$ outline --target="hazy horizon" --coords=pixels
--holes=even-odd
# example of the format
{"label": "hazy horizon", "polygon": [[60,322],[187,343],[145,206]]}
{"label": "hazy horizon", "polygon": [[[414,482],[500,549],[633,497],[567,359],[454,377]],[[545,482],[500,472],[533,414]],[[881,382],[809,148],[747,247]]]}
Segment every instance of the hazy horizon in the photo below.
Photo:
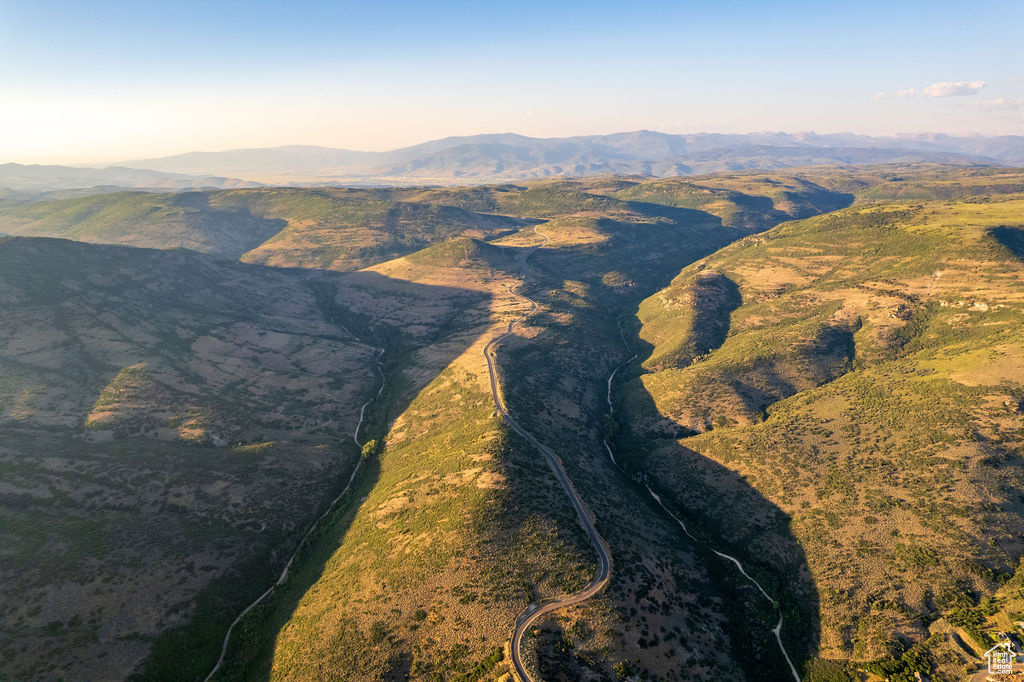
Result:
{"label": "hazy horizon", "polygon": [[[824,132],[816,130],[753,130],[728,132],[707,130],[673,133],[662,130],[634,129],[564,135],[535,136],[516,131],[488,131],[476,133],[459,134],[419,140],[397,147],[362,148],[340,147],[325,144],[307,143],[288,143],[260,146],[253,145],[203,149],[188,149],[161,155],[87,159],[64,159],[60,157],[38,160],[0,159],[0,163],[15,163],[25,165],[65,165],[73,167],[101,167],[122,162],[128,163],[195,153],[219,153],[237,151],[307,147],[356,152],[388,152],[449,138],[484,136],[515,135],[536,139],[563,139],[645,132],[672,135],[711,135],[715,134],[736,135],[818,135],[822,136],[841,135],[866,136],[880,138],[913,138],[933,136],[964,137],[998,137],[1002,135],[980,133],[975,131],[949,132],[924,131],[910,132],[899,132],[888,135],[873,135],[848,130]],[[1015,134],[1024,135],[1024,131]]]}
{"label": "hazy horizon", "polygon": [[0,25],[0,162],[98,164],[200,151],[304,145],[380,152],[445,137],[511,131],[531,137],[564,137],[648,129],[674,134],[729,133],[774,130],[883,135],[930,133],[1000,135],[1024,133],[1024,80],[1015,73],[1024,56],[1019,34],[1024,7],[1008,2],[978,2],[966,13],[958,3],[870,2],[851,7],[826,7],[810,2],[759,3],[733,2],[711,8],[696,4],[651,2],[628,6],[525,2],[503,10],[459,1],[424,6],[406,1],[369,6],[308,0],[283,7],[271,2],[126,6],[105,0],[85,6],[63,0],[29,4],[0,0],[5,19]]}

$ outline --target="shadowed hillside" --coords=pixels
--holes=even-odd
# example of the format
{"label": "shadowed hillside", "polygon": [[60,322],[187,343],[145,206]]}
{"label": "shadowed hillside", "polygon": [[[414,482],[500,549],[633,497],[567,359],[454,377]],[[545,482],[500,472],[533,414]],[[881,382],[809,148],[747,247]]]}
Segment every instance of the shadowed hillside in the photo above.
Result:
{"label": "shadowed hillside", "polygon": [[[125,678],[150,653],[144,676],[149,679],[198,679],[212,666],[228,623],[241,608],[274,581],[303,531],[339,491],[359,456],[351,438],[363,404],[378,386],[373,347],[354,339],[319,292],[338,286],[334,275],[278,271],[214,260],[188,251],[158,251],[78,244],[61,240],[9,238],[0,240],[0,294],[6,323],[0,327],[0,457],[4,491],[0,512],[5,558],[0,569],[3,601],[0,677],[15,679]],[[448,288],[404,285],[402,297],[411,303],[431,298],[471,303],[481,294]],[[419,305],[420,329],[429,330],[436,321],[430,309]],[[455,343],[437,351],[439,357],[460,352]],[[373,289],[388,287],[386,278],[377,277]]]}
{"label": "shadowed hillside", "polygon": [[184,248],[236,259],[246,251],[257,246],[284,228],[284,220],[256,216],[252,212],[211,203],[211,194],[203,192],[165,193],[117,192],[71,199],[17,204],[0,209],[0,230],[9,234],[68,238],[88,242],[137,246],[152,248]]}
{"label": "shadowed hillside", "polygon": [[[1021,553],[1024,507],[1016,490],[1024,480],[1022,426],[1017,395],[1024,395],[1022,263],[1014,249],[1024,207],[1023,196],[998,194],[964,201],[888,204],[844,211],[777,227],[762,235],[748,237],[683,270],[672,285],[639,306],[639,336],[648,342],[646,370],[623,387],[622,448],[632,452],[630,460],[686,517],[749,556],[787,565],[781,550],[790,532],[805,550],[811,576],[792,596],[815,588],[821,600],[821,658],[872,662],[880,674],[933,673],[933,679],[954,679],[967,663],[944,633],[968,623],[957,609],[974,608],[1015,572]],[[736,513],[736,481],[743,481],[791,517],[783,526]],[[743,304],[734,308],[693,290],[704,277],[736,286]],[[693,320],[714,315],[729,334],[708,345]],[[972,625],[957,636],[983,645],[993,637]],[[703,354],[678,351],[704,346]],[[911,656],[900,652],[918,642]]]}
{"label": "shadowed hillside", "polygon": [[[727,197],[710,205],[689,206],[679,195],[691,192],[722,192],[687,183],[685,190],[668,190],[655,183],[649,197],[643,193],[650,183],[626,182],[643,201],[613,195],[624,183],[615,180],[561,181],[457,189],[397,188],[365,189],[337,188],[306,189],[270,188],[178,193],[119,192],[37,202],[17,194],[0,203],[0,233],[69,238],[82,241],[159,248],[185,248],[263,265],[341,270],[353,270],[383,262],[456,237],[491,240],[544,220],[598,217],[639,222],[691,220],[700,215],[742,230],[760,230],[785,219],[810,215],[849,203],[851,197],[824,189],[805,180],[759,177],[732,181],[741,188],[727,191]],[[729,178],[715,180],[715,184],[728,183]]]}

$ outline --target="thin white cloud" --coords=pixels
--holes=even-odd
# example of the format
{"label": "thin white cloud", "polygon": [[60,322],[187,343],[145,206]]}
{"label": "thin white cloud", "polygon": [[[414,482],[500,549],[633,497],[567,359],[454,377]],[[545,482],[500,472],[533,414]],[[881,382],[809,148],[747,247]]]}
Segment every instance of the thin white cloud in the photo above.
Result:
{"label": "thin white cloud", "polygon": [[1009,99],[999,98],[996,99],[978,102],[973,102],[969,105],[973,108],[991,111],[1017,111],[1024,110],[1024,100],[1018,99]]}
{"label": "thin white cloud", "polygon": [[892,99],[898,97],[910,97],[917,96],[921,93],[913,87],[908,89],[900,90],[896,92],[891,92],[881,91],[877,92],[873,95],[873,99]]}
{"label": "thin white cloud", "polygon": [[920,89],[912,88],[900,90],[895,93],[878,92],[873,95],[873,99],[888,99],[896,97],[937,97],[968,96],[977,94],[987,84],[983,81],[976,81],[972,82],[938,82]]}
{"label": "thin white cloud", "polygon": [[924,88],[921,92],[922,95],[932,97],[968,96],[977,94],[981,88],[985,87],[986,83],[982,81],[976,81],[972,82],[938,82]]}

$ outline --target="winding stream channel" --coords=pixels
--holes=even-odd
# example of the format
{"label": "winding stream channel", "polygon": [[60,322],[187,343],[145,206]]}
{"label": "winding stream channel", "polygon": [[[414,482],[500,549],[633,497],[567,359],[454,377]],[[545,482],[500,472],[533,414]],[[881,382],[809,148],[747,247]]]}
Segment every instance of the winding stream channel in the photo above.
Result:
{"label": "winding stream channel", "polygon": [[[491,340],[484,348],[489,374],[492,397],[498,412],[509,427],[524,438],[545,457],[573,505],[578,517],[598,555],[598,568],[592,581],[580,591],[560,597],[530,604],[517,617],[510,643],[511,661],[517,676],[524,682],[533,682],[533,678],[523,663],[521,651],[522,640],[530,626],[544,615],[583,602],[596,594],[609,582],[611,573],[611,557],[608,545],[594,527],[593,518],[578,495],[557,456],[520,425],[509,413],[501,394],[496,367],[496,346],[513,334],[516,324],[531,316],[538,308],[537,302],[518,291],[525,283],[527,275],[527,259],[549,240],[534,227],[534,232],[545,241],[523,252],[519,259],[522,275],[519,284],[509,287],[509,292],[531,304],[529,310],[517,319],[509,323],[505,332]],[[786,649],[781,636],[783,616],[779,603],[746,570],[738,559],[704,543],[691,533],[683,521],[667,508],[658,495],[645,482],[644,487],[653,500],[675,521],[690,540],[706,547],[717,556],[731,562],[747,581],[754,585],[763,596],[771,602],[779,617],[772,631],[779,649],[787,664],[795,682],[801,682],[800,677]],[[631,350],[620,324],[619,331],[623,344],[631,357],[614,368],[607,380],[607,402],[610,416],[614,416],[613,389],[614,378],[621,369],[638,358],[638,354]],[[624,476],[629,476],[616,460],[610,444],[604,438],[603,443],[612,464]]]}
{"label": "winding stream channel", "polygon": [[[385,349],[373,347],[373,365],[381,380],[376,394],[361,406],[358,420],[351,437],[360,452],[356,463],[345,486],[331,502],[323,513],[313,522],[299,541],[284,567],[277,581],[245,608],[231,623],[225,635],[218,660],[208,675],[204,678],[204,682],[209,682],[220,669],[226,656],[232,632],[248,612],[265,600],[275,589],[286,581],[291,567],[300,549],[306,540],[320,525],[336,507],[339,502],[349,490],[361,469],[364,459],[361,453],[363,445],[359,438],[359,432],[364,422],[366,409],[382,395],[385,380],[381,360]],[[345,327],[341,328],[359,343],[365,343]]]}
{"label": "winding stream channel", "polygon": [[[690,540],[706,547],[714,554],[732,563],[747,581],[756,587],[763,596],[771,602],[778,615],[778,621],[772,630],[779,649],[785,659],[795,682],[802,681],[786,649],[781,637],[781,630],[783,623],[783,616],[779,603],[766,591],[762,585],[747,572],[741,562],[735,557],[717,550],[703,542],[691,533],[683,521],[671,511],[665,505],[658,494],[653,491],[647,484],[643,483],[644,487],[653,500],[660,506],[663,511],[675,521]],[[609,416],[614,416],[614,405],[612,395],[612,387],[614,378],[618,371],[638,358],[638,354],[634,353],[629,359],[616,366],[608,378],[607,383],[607,402],[609,410]],[[606,438],[603,442],[612,463],[623,475],[627,475],[625,471],[616,460],[610,445]],[[620,325],[620,336],[628,352],[632,352]]]}

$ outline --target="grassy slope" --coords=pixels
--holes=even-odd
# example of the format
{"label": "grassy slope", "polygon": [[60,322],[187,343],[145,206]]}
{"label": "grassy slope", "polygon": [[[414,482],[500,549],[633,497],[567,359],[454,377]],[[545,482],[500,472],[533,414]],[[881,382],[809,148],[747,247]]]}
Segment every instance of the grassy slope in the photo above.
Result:
{"label": "grassy slope", "polygon": [[279,266],[310,267],[349,270],[374,264],[415,251],[433,243],[461,235],[483,238],[517,229],[522,223],[506,217],[482,214],[460,206],[427,200],[416,190],[357,190],[336,188],[317,190],[270,190],[263,199],[274,206],[266,213],[288,220],[288,228],[245,255],[243,260]]}
{"label": "grassy slope", "polygon": [[406,190],[298,189],[276,188],[178,193],[121,192],[76,198],[0,205],[0,232],[19,235],[61,237],[85,241],[159,248],[180,247],[233,258],[243,257],[248,262],[279,266],[297,266],[350,270],[414,251],[436,241],[463,234],[483,238],[519,227],[520,222],[499,216],[489,216],[435,202],[407,200],[419,193]]}
{"label": "grassy slope", "polygon": [[169,248],[180,247],[227,257],[235,258],[271,237],[285,226],[284,221],[231,206],[222,206],[216,199],[222,194],[215,192],[187,192],[172,194],[137,192],[118,192],[107,194],[6,206],[0,209],[0,232],[16,235],[58,237],[98,243],[131,245],[153,248]]}
{"label": "grassy slope", "polygon": [[[359,661],[368,677],[392,672],[470,669],[503,643],[512,617],[532,595],[558,593],[586,579],[594,561],[561,492],[534,453],[509,437],[488,411],[482,344],[522,306],[506,294],[518,270],[503,250],[465,237],[377,267],[320,283],[316,304],[325,314],[359,328],[388,347],[390,390],[375,428],[387,447],[353,499],[368,495],[364,506],[344,507],[315,544],[285,592],[250,622],[226,674],[250,676],[259,670],[283,677],[300,675],[295,662],[323,656],[325,677]],[[490,238],[539,219],[558,243],[537,259],[550,334],[508,350],[510,363],[531,359],[508,378],[521,389],[540,379],[553,402],[517,407],[563,455],[611,530],[624,562],[608,597],[553,625],[574,633],[579,649],[568,659],[539,639],[536,651],[546,669],[609,671],[624,658],[641,658],[649,669],[713,675],[705,653],[724,643],[725,630],[744,619],[713,598],[698,609],[684,606],[717,589],[695,551],[677,545],[645,558],[648,547],[677,543],[679,534],[663,519],[649,526],[647,505],[633,490],[606,497],[606,486],[619,484],[599,448],[604,379],[619,357],[613,315],[659,285],[668,270],[742,234],[711,211],[610,197],[633,182],[603,179],[455,190],[246,190],[197,194],[218,212],[289,223],[284,233],[245,257],[283,264],[347,269],[455,235]],[[306,378],[289,374],[287,358],[252,356],[247,330],[244,341],[215,334],[197,348],[176,349],[173,333],[134,339],[150,356],[126,358],[92,389],[94,400],[80,418],[115,439],[155,435],[176,448],[179,434],[199,437],[252,413],[252,405],[277,404]],[[228,608],[195,620],[191,633],[206,632],[205,647],[193,648],[187,666],[173,663],[192,642],[173,633],[161,638],[146,670],[190,676],[209,662],[217,641],[215,624],[231,614]],[[94,276],[80,290],[106,284],[127,292],[157,292],[161,300],[182,302],[168,315],[188,321],[206,302],[178,293],[176,287],[202,276],[183,271],[172,284],[162,273],[166,265],[152,264],[156,279],[143,284]],[[314,435],[307,434],[309,416],[332,412],[337,395],[299,390],[292,411],[264,414],[299,429],[302,441],[345,436],[315,418]],[[165,374],[184,366],[202,382],[231,387],[191,419],[156,406],[190,404]],[[756,200],[767,192],[750,184],[752,194],[732,197],[764,208],[763,225],[785,216],[793,197]],[[222,263],[226,298],[260,304],[264,300],[235,290],[263,291],[261,283],[229,280],[243,270]],[[157,220],[119,233],[144,242],[168,226]],[[633,627],[638,604],[649,611],[664,602],[679,607]],[[385,587],[362,594],[351,582],[357,573]],[[124,342],[103,332],[93,344],[106,352]],[[437,538],[409,538],[405,526],[437,530]],[[289,285],[279,284],[281,300],[309,300]],[[289,378],[265,392],[260,382],[283,370]],[[244,650],[255,642],[275,653],[272,661]],[[150,304],[131,309],[135,319],[146,320],[155,308]],[[508,243],[535,244],[538,237],[525,230]],[[590,445],[578,458],[566,432]],[[394,550],[389,561],[363,550],[369,546]],[[231,372],[261,376],[258,383],[231,380]],[[268,580],[252,578],[243,585],[257,592]],[[549,383],[558,367],[566,369],[562,385]],[[330,620],[327,639],[311,623]],[[349,369],[326,366],[321,371],[347,376]],[[245,358],[274,367],[268,371],[248,366]],[[411,470],[429,474],[421,480],[407,480]],[[261,313],[245,310],[237,314],[258,321]],[[240,388],[245,398],[223,405]],[[267,644],[283,625],[275,650]],[[85,332],[72,329],[71,347]],[[535,420],[552,409],[550,423]],[[232,255],[242,242],[229,240]],[[453,518],[453,509],[473,512]],[[239,421],[240,434],[253,425]]]}
{"label": "grassy slope", "polygon": [[[272,266],[354,270],[416,251],[431,244],[460,236],[489,240],[514,231],[528,222],[578,215],[625,219],[665,212],[669,206],[721,217],[727,226],[758,230],[787,217],[800,217],[843,198],[799,178],[746,176],[739,180],[715,178],[710,189],[686,181],[664,180],[646,182],[599,179],[583,181],[555,181],[458,189],[265,188],[177,193],[120,192],[50,200],[0,195],[0,233],[68,238],[83,241],[160,248],[180,247]],[[710,191],[719,199],[713,202],[692,201],[693,196]],[[642,202],[632,207],[626,201]]]}
{"label": "grassy slope", "polygon": [[[249,638],[238,643],[225,677],[328,678],[341,671],[372,679],[408,674],[416,678],[467,673],[505,643],[515,614],[533,597],[562,593],[586,582],[595,561],[565,498],[539,456],[507,433],[490,406],[481,347],[524,307],[506,291],[518,279],[514,251],[539,242],[539,234],[527,229],[502,241],[512,252],[472,239],[456,239],[355,274],[339,292],[338,303],[364,321],[373,334],[400,345],[390,356],[389,378],[400,395],[377,422],[386,443],[377,471],[357,495],[366,499],[342,512],[317,549],[310,569],[248,626]],[[736,233],[710,214],[647,204],[632,204],[586,191],[603,186],[558,182],[527,188],[506,187],[424,193],[445,204],[548,221],[536,231],[553,239],[551,245],[534,256],[545,309],[540,326],[531,326],[503,352],[510,402],[539,372],[571,367],[572,382],[533,393],[543,402],[516,406],[523,419],[532,420],[586,391],[589,403],[570,423],[554,419],[541,430],[571,427],[572,436],[545,431],[570,468],[603,467],[596,479],[581,475],[587,498],[614,529],[624,578],[611,598],[588,605],[562,624],[578,637],[576,661],[551,660],[543,636],[528,655],[576,674],[609,674],[622,659],[662,657],[692,675],[713,674],[714,666],[703,652],[724,644],[722,604],[712,598],[698,610],[688,606],[717,589],[692,551],[678,546],[678,534],[664,519],[648,524],[651,506],[631,518],[622,511],[646,504],[633,490],[604,499],[607,484],[621,484],[592,439],[601,429],[600,389],[621,352],[613,318],[594,304],[627,307],[682,259],[691,259],[731,240]],[[485,292],[485,301],[407,301],[399,288],[390,293],[373,285],[374,270],[400,282],[458,283],[460,289]],[[627,635],[637,604],[650,608],[661,598],[686,612],[659,616]],[[591,441],[589,455],[579,455],[567,444],[580,434]],[[524,349],[534,353],[529,371],[520,366]],[[264,657],[270,637],[275,637],[272,661]],[[551,325],[561,328],[551,335],[533,336]],[[454,359],[438,349],[460,348]],[[645,551],[652,545],[667,547],[653,554]],[[308,661],[323,661],[312,672]],[[587,308],[576,320],[570,313]]]}
{"label": "grassy slope", "polygon": [[360,500],[340,511],[300,569],[274,602],[245,625],[250,638],[238,642],[224,676],[229,679],[268,675],[273,679],[336,679],[339,674],[367,679],[469,672],[503,644],[515,614],[533,596],[555,594],[584,585],[594,567],[585,540],[547,467],[495,417],[487,386],[481,346],[519,306],[506,290],[516,279],[515,262],[503,250],[468,240],[455,240],[378,268],[395,282],[459,282],[460,286],[423,300],[410,299],[406,291],[415,284],[381,287],[375,272],[353,273],[338,293],[338,302],[367,325],[366,330],[388,346],[388,396],[372,422],[385,447],[357,494]]}
{"label": "grassy slope", "polygon": [[[899,637],[919,642],[928,636],[926,626],[944,613],[989,594],[1016,568],[1024,522],[1024,505],[1016,490],[1024,479],[1019,399],[1024,396],[1023,289],[1017,230],[1000,227],[1022,223],[1024,197],[996,195],[975,200],[873,206],[783,225],[761,236],[749,237],[684,270],[671,286],[640,305],[641,339],[648,341],[650,372],[633,379],[623,391],[631,431],[621,440],[634,451],[632,464],[648,474],[686,516],[725,546],[735,547],[763,572],[792,573],[795,565],[781,538],[791,532],[806,551],[810,574],[790,583],[790,601],[820,596],[822,657],[863,660],[882,657]],[[740,307],[694,306],[693,282],[711,274],[734,282],[743,300]],[[703,356],[677,352],[693,341],[694,319],[725,314],[728,336]],[[764,497],[786,513],[788,521],[733,512],[752,497]],[[949,676],[960,666],[946,644],[931,643],[936,664]],[[988,192],[986,185],[962,178],[964,195]],[[912,191],[926,194],[936,184],[925,179]],[[676,441],[671,433],[705,432]]]}
{"label": "grassy slope", "polygon": [[375,378],[369,369],[370,351],[327,320],[301,277],[250,266],[230,265],[197,254],[87,245],[59,240],[10,238],[0,241],[0,290],[5,322],[0,328],[0,459],[3,487],[0,515],[4,552],[0,576],[2,648],[0,675],[6,679],[111,678],[127,674],[144,657],[156,636],[194,620],[198,640],[185,638],[169,650],[174,666],[153,672],[163,679],[194,677],[214,651],[231,612],[272,575],[296,533],[316,512],[357,457],[348,438]]}

